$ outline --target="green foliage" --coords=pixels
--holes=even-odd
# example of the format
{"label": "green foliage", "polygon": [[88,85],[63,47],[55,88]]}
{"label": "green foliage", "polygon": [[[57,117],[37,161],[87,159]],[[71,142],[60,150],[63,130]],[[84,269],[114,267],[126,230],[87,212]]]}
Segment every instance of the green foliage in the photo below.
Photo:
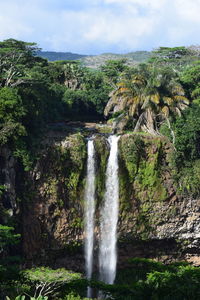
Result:
{"label": "green foliage", "polygon": [[69,282],[73,280],[76,280],[81,278],[81,274],[77,273],[74,273],[65,269],[56,269],[54,270],[50,268],[46,267],[40,267],[38,268],[29,269],[24,271],[23,270],[23,275],[29,280],[33,282]]}
{"label": "green foliage", "polygon": [[61,100],[67,105],[66,108],[69,111],[66,111],[66,116],[72,119],[78,120],[89,120],[93,121],[96,119],[101,119],[105,105],[107,101],[110,88],[104,81],[103,73],[99,72],[91,71],[83,69],[84,74],[82,80],[82,89],[77,89],[72,88],[66,89]]}
{"label": "green foliage", "polygon": [[33,297],[30,297],[30,300],[48,300],[48,297],[46,296],[38,296],[37,298]]}
{"label": "green foliage", "polygon": [[121,73],[127,69],[127,66],[125,65],[126,61],[126,59],[121,59],[119,60],[108,60],[101,68],[102,72],[103,71],[107,78],[109,83],[112,85],[117,83],[118,78],[120,74]]}
{"label": "green foliage", "polygon": [[128,171],[129,177],[131,182],[133,182],[138,171],[139,165],[140,162],[144,155],[144,142],[141,137],[140,137],[136,135],[134,136],[129,136],[128,139],[123,138],[121,142],[121,153],[122,157],[125,162],[126,167]]}
{"label": "green foliage", "polygon": [[75,293],[71,293],[69,294],[63,298],[61,299],[66,300],[88,300],[91,298],[82,298],[81,296],[77,295],[73,294]]}
{"label": "green foliage", "polygon": [[165,198],[166,194],[165,189],[162,185],[162,182],[160,177],[160,173],[162,165],[162,150],[163,144],[161,138],[155,138],[149,142],[148,136],[145,140],[145,137],[142,138],[136,134],[131,135],[123,136],[120,143],[120,149],[122,157],[129,175],[129,179],[131,183],[134,183],[135,193],[137,193],[139,199],[144,199],[143,195],[144,193],[149,201],[161,201]]}
{"label": "green foliage", "polygon": [[67,173],[66,180],[66,184],[70,198],[75,200],[77,196],[78,188],[80,181],[83,169],[86,156],[86,149],[85,142],[83,138],[84,137],[79,134],[72,136],[68,140],[71,146],[70,148],[65,150],[63,147],[62,159],[65,159],[65,155],[67,155],[69,159],[69,163],[70,165]]}
{"label": "green foliage", "polygon": [[183,118],[178,118],[174,125],[174,129],[176,137],[175,145],[176,149],[173,156],[173,164],[176,169],[174,176],[177,183],[178,183],[179,189],[182,193],[188,193],[191,195],[196,196],[200,193],[198,181],[199,182],[200,163],[199,165],[200,153],[200,130],[199,132],[200,124],[200,106],[194,103],[190,108],[185,111]]}
{"label": "green foliage", "polygon": [[0,224],[0,245],[1,251],[5,249],[5,247],[11,245],[15,244],[19,242],[19,238],[20,236],[19,234],[15,234],[13,233],[14,229],[15,228],[11,227],[5,226]]}
{"label": "green foliage", "polygon": [[152,53],[156,54],[159,58],[168,59],[180,59],[182,56],[190,54],[190,50],[184,47],[175,47],[171,48],[167,47],[161,47],[159,48]]}
{"label": "green foliage", "polygon": [[28,70],[33,66],[34,62],[41,62],[42,59],[38,59],[34,57],[35,52],[37,48],[35,43],[28,43],[12,39],[8,39],[0,43],[0,72],[1,76],[0,83],[0,87],[16,87],[21,85],[30,81],[30,78],[28,74]]}
{"label": "green foliage", "polygon": [[115,285],[105,285],[97,283],[93,284],[99,287],[106,294],[108,299],[123,300],[121,299],[142,300],[195,300],[199,298],[200,294],[199,288],[200,278],[200,268],[190,266],[183,263],[175,263],[170,265],[166,265],[149,259],[134,258],[134,259],[129,260],[129,268],[119,271],[120,275],[118,274]]}
{"label": "green foliage", "polygon": [[178,187],[178,191],[183,195],[189,195],[194,197],[198,197],[200,194],[200,188],[199,184],[200,176],[200,159],[196,160],[187,164],[184,163],[182,166],[177,169],[174,175],[174,177],[177,183]]}
{"label": "green foliage", "polygon": [[119,120],[123,129],[126,128],[128,122],[132,121],[132,129],[136,132],[143,131],[155,135],[159,135],[159,129],[163,121],[167,121],[168,127],[171,129],[170,119],[176,116],[176,114],[181,115],[181,112],[189,105],[189,100],[184,95],[185,93],[178,79],[177,73],[171,67],[159,67],[143,64],[135,68],[129,69],[123,73],[116,87],[110,95],[110,99],[105,108],[104,113],[107,116],[114,113],[123,111],[122,120]]}
{"label": "green foliage", "polygon": [[105,188],[105,175],[106,171],[107,161],[109,154],[109,149],[107,143],[106,145],[105,139],[100,136],[96,136],[94,142],[95,143],[96,159],[95,157],[98,166],[99,166],[97,171],[96,178],[96,189],[97,205],[101,205],[100,204],[104,196]]}
{"label": "green foliage", "polygon": [[[11,299],[10,297],[6,296],[6,300],[25,300],[26,298],[26,296],[22,295],[18,295],[20,296],[16,296],[15,299]],[[48,297],[46,296],[38,296],[37,298],[33,297],[30,296],[29,299],[32,300],[48,300]]]}
{"label": "green foliage", "polygon": [[[16,297],[14,297],[16,298],[12,300],[24,300],[25,300],[25,296],[24,295],[20,295]],[[6,300],[11,300],[8,296],[6,296]],[[41,298],[41,300],[42,300],[42,299]]]}
{"label": "green foliage", "polygon": [[27,270],[24,270],[22,273],[24,277],[32,286],[33,291],[35,299],[39,300],[40,295],[41,296],[46,297],[44,296],[49,296],[53,297],[56,294],[60,292],[63,286],[70,283],[78,280],[81,279],[81,274],[68,271],[64,269],[58,269],[54,270],[47,267],[41,267],[39,268],[35,268]]}
{"label": "green foliage", "polygon": [[147,278],[147,283],[153,291],[152,292],[152,299],[162,299],[166,300],[171,299],[198,299],[200,296],[199,284],[200,280],[200,269],[194,267],[188,266],[184,267],[182,266],[178,268],[176,273],[167,271],[163,272],[158,272],[150,273]]}
{"label": "green foliage", "polygon": [[4,185],[0,185],[0,198],[2,196],[6,189],[6,186]]}
{"label": "green foliage", "polygon": [[17,136],[21,136],[26,135],[26,131],[23,125],[21,124],[23,116],[25,115],[25,110],[22,105],[22,100],[17,90],[9,88],[10,87],[5,87],[0,89],[0,144],[5,144],[8,140],[12,139],[16,139]]}
{"label": "green foliage", "polygon": [[22,105],[22,100],[17,91],[17,90],[6,87],[0,89],[0,119],[1,123],[4,122],[15,122],[20,120],[25,113],[24,109]]}
{"label": "green foliage", "polygon": [[23,136],[27,134],[26,133],[24,128],[20,123],[6,122],[8,123],[0,124],[0,145],[3,145],[7,143],[12,140],[15,141],[17,140],[19,136]]}
{"label": "green foliage", "polygon": [[38,49],[36,44],[10,39],[0,43],[0,144],[8,143],[18,159],[22,164],[26,171],[31,169],[33,163],[37,156],[37,152],[41,138],[49,122],[59,122],[67,119],[78,120],[94,120],[102,118],[104,108],[110,88],[105,82],[103,72],[98,72],[90,71],[84,67],[77,61],[62,61],[53,63],[49,63],[45,60],[35,55]]}
{"label": "green foliage", "polygon": [[92,103],[90,103],[90,99],[88,97],[88,92],[84,90],[73,90],[67,89],[69,90],[66,90],[63,96],[63,100],[66,104],[68,108],[68,113],[66,113],[66,116],[72,119],[78,120],[77,119],[77,117],[81,120],[85,121],[89,119],[91,117],[92,113],[95,113],[95,109]]}
{"label": "green foliage", "polygon": [[190,97],[192,97],[192,99],[195,99],[200,97],[200,61],[198,61],[193,65],[191,66],[186,68],[182,73],[181,76],[181,80],[184,85],[186,88]]}
{"label": "green foliage", "polygon": [[0,293],[2,293],[6,290],[9,290],[12,285],[13,281],[19,278],[19,267],[20,259],[18,256],[14,256],[10,254],[10,250],[12,250],[19,241],[20,236],[21,235],[13,233],[14,229],[13,227],[5,226],[0,224],[0,279],[1,277]]}
{"label": "green foliage", "polygon": [[149,63],[153,63],[155,65],[166,66],[170,66],[177,70],[182,70],[187,66],[191,64],[198,59],[198,56],[196,52],[191,49],[181,46],[179,47],[160,47],[152,52],[152,53],[149,59]]}
{"label": "green foliage", "polygon": [[126,269],[120,269],[118,272],[115,284],[111,285],[106,284],[94,280],[87,282],[78,281],[72,282],[71,287],[74,291],[62,297],[62,299],[71,300],[82,300],[81,291],[77,292],[81,285],[86,290],[87,283],[92,288],[96,290],[100,290],[106,299],[123,300],[165,300],[195,300],[199,298],[200,268],[198,267],[193,267],[184,262],[180,262],[167,265],[155,261],[150,259],[140,258],[129,259],[129,260],[126,264]]}
{"label": "green foliage", "polygon": [[54,61],[67,60],[71,60],[80,59],[84,57],[86,57],[86,55],[82,55],[69,52],[60,52],[44,51],[39,51],[38,50],[37,55],[41,57],[49,60],[50,61]]}
{"label": "green foliage", "polygon": [[165,146],[165,139],[159,138],[154,138],[147,136],[142,136],[133,133],[124,135],[120,138],[119,145],[120,166],[119,170],[120,198],[120,210],[121,214],[120,216],[125,222],[133,218],[133,214],[129,211],[135,211],[135,207],[137,207],[137,211],[134,215],[135,220],[133,225],[134,235],[138,235],[139,238],[145,240],[149,238],[149,233],[152,233],[157,222],[158,215],[150,213],[158,203],[164,201],[168,196],[164,181],[161,175],[162,173],[163,163],[165,152],[164,150]]}
{"label": "green foliage", "polygon": [[[48,161],[49,172],[42,172],[41,181],[46,181],[46,195],[51,195],[57,206],[53,216],[58,215],[63,207],[71,201],[76,204],[70,211],[70,227],[81,230],[83,225],[78,213],[78,199],[82,199],[82,193],[86,153],[86,147],[83,136],[79,134],[66,138],[65,145],[55,147],[49,151],[46,158],[42,156],[38,158],[38,150],[41,139],[48,125],[55,125],[66,120],[77,120],[88,121],[103,120],[103,110],[112,88],[116,88],[116,83],[119,83],[118,111],[114,108],[113,118],[131,116],[128,129],[133,129],[139,119],[138,127],[149,132],[157,132],[161,128],[164,135],[170,136],[172,128],[174,130],[176,151],[173,160],[175,168],[178,190],[183,193],[188,193],[193,196],[199,196],[200,166],[200,83],[200,63],[190,64],[198,58],[191,51],[184,47],[169,48],[163,47],[156,51],[150,63],[141,65],[136,68],[129,68],[124,60],[109,61],[98,71],[88,70],[79,63],[66,61],[51,63],[34,55],[38,48],[35,44],[11,39],[0,43],[0,144],[7,144],[18,161],[20,172],[31,170],[35,160],[42,159]],[[120,142],[121,169],[120,180],[120,204],[124,211],[122,217],[126,218],[131,202],[130,190],[134,188],[134,200],[137,204],[138,216],[135,228],[145,240],[148,233],[156,223],[155,216],[149,217],[149,213],[156,201],[166,200],[166,191],[161,176],[163,153],[163,138],[148,139],[148,134],[141,139],[139,133]],[[108,299],[163,299],[194,299],[198,299],[199,269],[186,266],[166,266],[150,261],[132,260],[123,281],[119,276],[117,285],[109,286],[102,283],[90,283],[106,293]],[[78,290],[88,285],[80,281],[81,275],[68,272],[64,269],[54,270],[47,268],[38,268],[22,272],[36,290],[35,299],[46,300],[45,296],[38,296],[41,291],[40,285],[51,288],[56,281],[52,294],[64,284],[75,284]],[[10,249],[16,246],[19,236],[13,233],[13,228],[0,225],[0,272],[4,282],[12,287],[18,285],[13,279],[20,278],[15,264],[18,259],[9,255]],[[105,173],[109,149],[99,136],[94,140],[99,168],[96,180],[98,206],[103,197],[105,185]],[[184,112],[183,117],[174,119],[176,112],[180,114],[185,105],[184,89],[188,98],[193,99],[193,105]],[[66,248],[74,252],[81,244],[72,245],[66,241]],[[68,295],[66,299],[82,299],[75,294]],[[26,198],[33,199],[31,194],[26,188]],[[4,192],[4,182],[1,182],[0,195]],[[179,75],[175,70],[183,70],[180,83]],[[121,79],[126,81],[120,86]],[[186,63],[191,65],[185,69]],[[28,182],[23,185],[27,188]],[[23,297],[16,300],[23,300]],[[66,289],[70,289],[70,285]]]}

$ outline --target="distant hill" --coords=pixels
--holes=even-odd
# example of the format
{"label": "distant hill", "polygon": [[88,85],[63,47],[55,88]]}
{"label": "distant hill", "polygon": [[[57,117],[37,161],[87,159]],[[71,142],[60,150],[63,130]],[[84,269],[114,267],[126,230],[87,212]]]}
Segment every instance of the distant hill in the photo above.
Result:
{"label": "distant hill", "polygon": [[80,59],[84,57],[86,57],[86,55],[84,55],[68,52],[61,52],[45,51],[38,51],[37,55],[50,61],[67,60],[76,60]]}
{"label": "distant hill", "polygon": [[62,52],[44,51],[40,51],[36,54],[39,56],[48,59],[49,61],[68,60],[79,60],[87,67],[97,69],[102,65],[105,64],[107,60],[113,60],[126,59],[128,65],[135,65],[139,63],[144,62],[150,57],[151,53],[152,52],[144,51],[137,51],[124,54],[105,53],[100,55],[95,55],[91,56],[87,55],[83,55],[69,52]]}
{"label": "distant hill", "polygon": [[150,57],[151,53],[152,52],[144,51],[135,51],[137,52],[133,52],[125,54],[121,54],[107,53],[99,55],[93,56],[87,56],[83,58],[81,58],[81,60],[85,66],[96,69],[100,67],[102,65],[108,60],[113,60],[126,59],[127,61],[127,65],[136,65],[136,64],[144,62]]}

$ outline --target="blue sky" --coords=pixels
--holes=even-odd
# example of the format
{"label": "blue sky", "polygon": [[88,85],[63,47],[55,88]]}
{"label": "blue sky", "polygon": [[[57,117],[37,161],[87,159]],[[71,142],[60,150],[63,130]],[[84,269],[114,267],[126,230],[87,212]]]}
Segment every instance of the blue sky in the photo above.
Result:
{"label": "blue sky", "polygon": [[21,40],[37,42],[39,46],[45,50],[62,51],[67,51],[86,54],[96,54],[108,52],[123,53],[138,50],[149,50],[161,46],[195,45],[200,44],[200,19],[199,15],[200,9],[200,0],[0,0],[0,40],[11,38],[21,39]]}

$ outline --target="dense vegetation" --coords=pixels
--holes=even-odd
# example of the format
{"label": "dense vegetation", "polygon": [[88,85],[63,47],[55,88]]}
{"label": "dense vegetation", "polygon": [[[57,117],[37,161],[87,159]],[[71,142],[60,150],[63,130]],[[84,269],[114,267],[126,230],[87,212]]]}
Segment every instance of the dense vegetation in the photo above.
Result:
{"label": "dense vegetation", "polygon": [[[180,193],[198,197],[200,193],[199,181],[200,177],[200,68],[199,49],[182,47],[170,48],[163,47],[154,51],[147,62],[133,67],[128,66],[125,59],[107,61],[99,70],[94,70],[84,67],[80,62],[66,60],[50,62],[43,58],[37,56],[39,50],[36,44],[10,39],[0,43],[0,147],[7,147],[17,159],[20,166],[25,171],[31,169],[33,162],[37,157],[37,149],[40,139],[48,128],[57,124],[65,124],[69,121],[104,121],[105,117],[116,131],[146,132],[151,135],[166,136],[173,144],[175,150],[172,156],[171,163],[174,168],[174,178]],[[15,297],[20,294],[25,295],[27,299],[31,296],[41,300],[48,296],[52,297],[54,291],[60,291],[56,299],[81,299],[84,292],[80,291],[80,297],[73,296],[89,284],[82,279],[80,274],[71,274],[63,270],[53,271],[49,269],[36,270],[21,272],[19,266],[23,263],[16,254],[20,236],[14,231],[15,221],[6,214],[1,200],[0,207],[0,239],[0,266],[1,284],[0,291],[3,296]],[[198,299],[199,295],[200,272],[198,268],[186,266],[165,266],[146,261],[131,261],[135,265],[125,272],[134,280],[130,281],[127,277],[125,282],[119,277],[116,285],[106,286],[99,283],[90,283],[95,287],[102,290],[112,299],[123,299],[126,292],[126,299]],[[2,199],[6,187],[0,182],[0,199]],[[137,275],[134,271],[137,266]],[[145,57],[150,54],[143,53]]]}
{"label": "dense vegetation", "polygon": [[4,292],[10,292],[11,298],[21,300],[26,299],[41,300],[54,299],[59,300],[63,299],[68,300],[84,300],[89,299],[84,297],[88,285],[92,288],[94,297],[98,297],[99,291],[106,299],[125,300],[161,300],[194,300],[199,299],[200,295],[199,285],[200,279],[200,268],[191,266],[183,262],[167,265],[148,259],[135,258],[129,260],[126,265],[126,268],[118,272],[115,284],[109,285],[94,280],[90,281],[84,280],[79,273],[73,273],[63,269],[52,270],[52,269],[42,267],[21,271],[17,280],[13,280]]}

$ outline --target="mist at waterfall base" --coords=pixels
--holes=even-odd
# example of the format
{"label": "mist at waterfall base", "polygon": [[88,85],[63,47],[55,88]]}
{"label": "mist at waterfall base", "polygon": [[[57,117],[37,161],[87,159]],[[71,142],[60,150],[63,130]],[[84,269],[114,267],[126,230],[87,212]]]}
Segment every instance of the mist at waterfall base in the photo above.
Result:
{"label": "mist at waterfall base", "polygon": [[[119,196],[118,161],[118,143],[119,137],[113,135],[108,138],[108,140],[110,147],[110,152],[107,164],[106,172],[105,195],[104,193],[103,203],[100,212],[100,229],[99,252],[99,279],[108,284],[113,284],[116,275],[117,255],[117,251],[116,247],[117,241],[117,228],[119,203]],[[94,141],[93,140],[88,140],[87,149],[88,153],[87,162],[87,171],[85,191],[85,266],[87,279],[91,279],[92,275],[93,267],[94,234],[95,197],[95,152]],[[87,297],[91,297],[91,289],[88,287]]]}

